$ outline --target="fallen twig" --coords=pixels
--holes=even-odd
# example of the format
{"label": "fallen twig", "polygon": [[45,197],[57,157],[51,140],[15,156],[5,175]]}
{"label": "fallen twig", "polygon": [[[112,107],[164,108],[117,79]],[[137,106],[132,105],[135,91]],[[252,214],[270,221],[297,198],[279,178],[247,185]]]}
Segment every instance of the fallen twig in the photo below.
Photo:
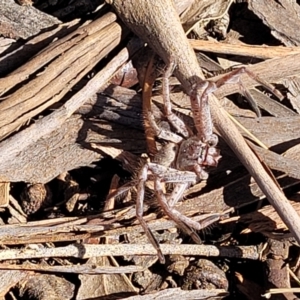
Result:
{"label": "fallen twig", "polygon": [[[21,259],[43,258],[52,257],[73,257],[85,259],[90,257],[111,256],[143,255],[157,255],[156,249],[150,244],[105,244],[101,245],[81,244],[74,244],[63,247],[49,248],[32,247],[25,249],[18,249],[0,250],[0,260]],[[258,260],[259,256],[258,248],[255,246],[220,247],[208,245],[166,244],[162,244],[161,249],[164,255],[169,255],[173,254],[194,256],[225,257],[230,257],[247,259]]]}
{"label": "fallen twig", "polygon": [[142,297],[141,295],[128,297],[122,299],[127,300],[151,300],[155,299],[157,300],[164,299],[164,300],[181,299],[189,300],[196,299],[202,300],[209,299],[216,299],[220,298],[221,299],[227,295],[228,295],[228,292],[222,289],[205,289],[187,290],[183,290],[180,288],[170,288],[168,289],[149,294],[143,295]]}
{"label": "fallen twig", "polygon": [[28,271],[47,272],[67,273],[78,274],[117,274],[128,273],[139,272],[144,270],[144,268],[140,266],[132,266],[118,267],[104,266],[98,267],[94,265],[87,264],[83,265],[63,266],[58,266],[36,265],[26,265],[0,264],[0,270],[24,270]]}
{"label": "fallen twig", "polygon": [[222,43],[214,41],[200,40],[193,40],[189,40],[192,47],[196,50],[209,52],[223,54],[227,54],[245,56],[251,56],[257,58],[266,59],[270,58],[281,57],[294,54],[299,54],[300,50],[299,47],[294,47],[272,46],[261,46],[241,44],[234,44]]}

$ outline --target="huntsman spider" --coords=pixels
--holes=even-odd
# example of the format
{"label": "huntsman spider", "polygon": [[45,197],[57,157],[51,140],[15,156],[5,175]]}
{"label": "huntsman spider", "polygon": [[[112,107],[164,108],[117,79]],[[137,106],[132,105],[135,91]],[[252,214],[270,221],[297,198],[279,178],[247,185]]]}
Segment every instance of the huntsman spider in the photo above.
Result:
{"label": "huntsman spider", "polygon": [[[272,85],[265,82],[245,68],[239,68],[224,76],[219,80],[215,82],[203,81],[195,85],[190,94],[191,105],[195,127],[197,131],[196,136],[192,131],[184,122],[180,117],[173,113],[169,93],[169,79],[176,65],[172,62],[167,68],[164,75],[162,84],[164,108],[164,113],[168,121],[176,131],[176,134],[170,131],[162,128],[157,124],[151,111],[144,112],[156,137],[163,139],[167,142],[154,157],[151,161],[146,162],[140,170],[137,178],[138,182],[136,206],[136,215],[148,238],[157,251],[159,259],[163,263],[165,260],[158,242],[143,218],[143,207],[145,192],[145,183],[148,181],[154,181],[154,191],[158,202],[166,215],[177,224],[179,228],[192,237],[196,243],[202,242],[194,230],[200,230],[213,222],[217,221],[219,217],[198,222],[178,212],[174,207],[177,202],[182,199],[184,191],[192,184],[204,179],[208,178],[208,168],[217,166],[218,162],[221,158],[220,153],[216,148],[218,142],[218,138],[213,132],[213,126],[208,101],[208,96],[222,85],[233,83],[239,83],[241,87],[241,93],[252,100],[251,95],[240,80],[240,75],[246,73],[252,78],[265,87],[278,97],[282,96]],[[169,195],[165,193],[163,187],[163,183],[173,183],[173,189]],[[199,90],[203,91],[200,95]]]}

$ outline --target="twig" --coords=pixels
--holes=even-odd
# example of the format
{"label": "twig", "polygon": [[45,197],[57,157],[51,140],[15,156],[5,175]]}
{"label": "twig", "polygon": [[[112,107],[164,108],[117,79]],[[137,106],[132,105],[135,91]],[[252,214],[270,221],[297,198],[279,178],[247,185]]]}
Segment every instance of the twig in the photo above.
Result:
{"label": "twig", "polygon": [[196,299],[203,299],[201,300],[210,299],[221,299],[229,294],[228,293],[228,292],[222,289],[205,289],[187,290],[183,290],[180,288],[167,288],[169,289],[162,290],[154,293],[143,295],[133,296],[125,298],[121,298],[124,300],[151,300],[155,299],[158,300],[162,299],[166,300],[179,299],[191,300]]}
{"label": "twig", "polygon": [[144,268],[140,266],[130,266],[120,267],[104,266],[98,267],[94,265],[85,264],[85,265],[61,266],[34,265],[22,265],[4,264],[0,264],[0,270],[24,270],[28,271],[47,272],[51,272],[79,274],[120,274],[127,273],[140,272],[144,270]]}
{"label": "twig", "polygon": [[271,295],[281,294],[288,293],[298,293],[300,292],[300,288],[277,288],[279,289],[273,288],[275,289],[270,289],[264,294],[260,296],[267,299],[270,299],[271,297]]}
{"label": "twig", "polygon": [[227,54],[245,56],[251,56],[257,58],[265,59],[279,57],[283,57],[289,55],[296,54],[300,53],[299,47],[294,47],[272,46],[263,46],[240,44],[234,44],[222,43],[214,41],[200,40],[195,40],[191,39],[189,41],[192,47],[196,50],[209,52],[223,54]]}
{"label": "twig", "polygon": [[[49,248],[41,248],[37,247],[29,249],[18,249],[0,250],[0,260],[21,259],[43,258],[52,257],[72,257],[85,259],[90,257],[111,256],[144,255],[157,255],[156,249],[150,244],[104,244],[100,245],[84,244],[74,244],[63,247]],[[259,258],[259,253],[256,246],[224,247],[219,247],[208,245],[199,245],[181,244],[177,245],[171,244],[162,244],[161,249],[164,255],[169,255],[173,254],[195,256],[220,257],[230,257],[247,259],[258,260]]]}

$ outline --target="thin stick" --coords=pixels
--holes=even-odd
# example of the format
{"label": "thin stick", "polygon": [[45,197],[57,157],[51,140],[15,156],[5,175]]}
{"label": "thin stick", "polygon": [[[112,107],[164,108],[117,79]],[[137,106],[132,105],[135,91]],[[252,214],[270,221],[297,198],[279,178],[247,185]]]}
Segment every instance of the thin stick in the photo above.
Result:
{"label": "thin stick", "polygon": [[265,59],[279,57],[283,57],[289,55],[296,54],[300,53],[299,47],[294,47],[272,46],[261,46],[241,44],[234,44],[222,43],[214,41],[200,40],[196,40],[190,39],[189,42],[193,48],[196,50],[209,52],[223,54],[228,54],[244,56],[251,56],[257,58]]}
{"label": "thin stick", "polygon": [[140,266],[129,266],[121,267],[103,266],[99,267],[94,265],[84,264],[86,265],[59,266],[31,265],[20,265],[4,264],[0,264],[0,270],[24,270],[40,272],[62,273],[83,274],[120,274],[129,273],[140,272],[144,270],[144,268]]}
{"label": "thin stick", "polygon": [[265,149],[268,149],[268,147],[255,136],[246,128],[237,120],[232,116],[228,113],[227,112],[228,117],[243,131],[255,142],[261,147]]}
{"label": "thin stick", "polygon": [[[156,249],[150,244],[104,244],[100,245],[84,244],[74,244],[63,247],[49,248],[43,248],[35,247],[31,249],[28,248],[24,249],[18,249],[0,250],[0,261],[6,260],[17,259],[47,258],[48,257],[72,257],[85,259],[90,257],[111,256],[144,255],[157,255]],[[195,256],[218,257],[231,257],[247,259],[258,260],[259,256],[258,248],[254,246],[226,247],[219,247],[208,245],[172,244],[163,244],[160,245],[162,253],[165,255],[169,255],[173,254]]]}

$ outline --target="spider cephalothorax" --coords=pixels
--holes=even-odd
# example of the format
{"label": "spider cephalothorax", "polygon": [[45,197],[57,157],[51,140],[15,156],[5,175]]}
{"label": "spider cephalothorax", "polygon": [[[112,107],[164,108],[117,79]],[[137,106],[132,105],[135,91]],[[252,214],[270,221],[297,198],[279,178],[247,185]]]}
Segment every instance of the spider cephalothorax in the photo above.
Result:
{"label": "spider cephalothorax", "polygon": [[198,136],[194,136],[182,141],[179,147],[175,166],[178,170],[195,172],[199,177],[199,179],[208,179],[207,167],[216,167],[221,157],[220,155],[220,151],[213,146],[203,142],[199,140]]}

